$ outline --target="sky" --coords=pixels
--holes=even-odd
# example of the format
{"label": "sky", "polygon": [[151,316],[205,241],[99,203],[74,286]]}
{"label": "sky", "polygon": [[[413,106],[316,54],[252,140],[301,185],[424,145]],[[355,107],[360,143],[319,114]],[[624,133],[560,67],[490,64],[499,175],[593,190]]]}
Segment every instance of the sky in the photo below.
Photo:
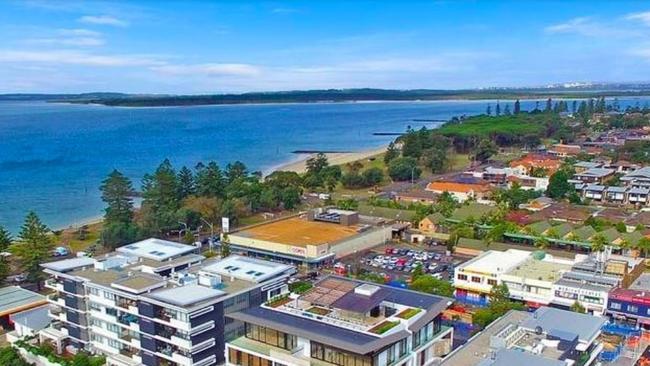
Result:
{"label": "sky", "polygon": [[0,6],[0,93],[71,93],[104,91],[138,93],[190,94],[358,87],[409,89],[419,88],[440,89],[535,86],[569,82],[650,82],[650,1],[541,1],[407,1],[342,1],[338,0],[282,1],[96,1],[2,0]]}

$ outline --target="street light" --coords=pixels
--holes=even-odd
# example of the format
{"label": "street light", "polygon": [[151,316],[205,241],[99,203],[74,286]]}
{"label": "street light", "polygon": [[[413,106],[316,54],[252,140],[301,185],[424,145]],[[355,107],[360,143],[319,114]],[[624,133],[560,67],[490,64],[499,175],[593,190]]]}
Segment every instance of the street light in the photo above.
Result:
{"label": "street light", "polygon": [[210,238],[208,241],[210,250],[212,253],[212,249],[214,237],[214,225],[206,220],[202,217],[200,217],[201,220],[210,227],[211,235],[210,233]]}
{"label": "street light", "polygon": [[[188,231],[189,229],[188,230],[188,225],[186,223],[179,221],[178,223],[182,225],[184,225],[185,229],[184,231]],[[181,238],[181,234],[183,231],[183,229],[179,230],[179,243],[182,239]]]}

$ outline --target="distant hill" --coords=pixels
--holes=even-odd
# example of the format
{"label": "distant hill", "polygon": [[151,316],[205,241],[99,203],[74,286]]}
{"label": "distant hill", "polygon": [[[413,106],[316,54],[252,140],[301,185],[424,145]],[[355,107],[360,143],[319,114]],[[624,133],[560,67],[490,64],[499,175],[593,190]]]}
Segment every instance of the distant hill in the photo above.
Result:
{"label": "distant hill", "polygon": [[133,107],[211,105],[226,104],[279,103],[355,102],[368,101],[415,101],[463,99],[524,99],[553,97],[574,98],[584,98],[600,96],[635,96],[650,95],[650,84],[638,83],[597,84],[593,83],[566,83],[532,88],[497,88],[454,90],[421,89],[407,90],[375,89],[368,88],[352,89],[305,90],[264,92],[253,92],[236,94],[188,95],[173,95],[106,93],[62,94],[51,95],[45,94],[12,94],[0,95],[0,100],[45,100],[53,102],[100,104],[111,106],[129,106]]}

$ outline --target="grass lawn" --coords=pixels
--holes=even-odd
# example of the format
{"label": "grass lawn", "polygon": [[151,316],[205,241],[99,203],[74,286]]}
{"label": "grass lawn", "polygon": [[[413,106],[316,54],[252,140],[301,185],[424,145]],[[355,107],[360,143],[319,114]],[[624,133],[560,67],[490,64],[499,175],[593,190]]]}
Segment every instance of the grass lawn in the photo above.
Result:
{"label": "grass lawn", "polygon": [[459,171],[464,170],[468,167],[470,163],[470,159],[468,154],[453,154],[450,158],[450,169],[453,171]]}
{"label": "grass lawn", "polygon": [[100,237],[102,226],[102,222],[87,225],[87,231],[83,239],[79,238],[78,228],[69,228],[64,230],[58,235],[54,235],[54,242],[55,246],[62,246],[69,247],[74,252],[84,251],[89,246],[97,241]]}

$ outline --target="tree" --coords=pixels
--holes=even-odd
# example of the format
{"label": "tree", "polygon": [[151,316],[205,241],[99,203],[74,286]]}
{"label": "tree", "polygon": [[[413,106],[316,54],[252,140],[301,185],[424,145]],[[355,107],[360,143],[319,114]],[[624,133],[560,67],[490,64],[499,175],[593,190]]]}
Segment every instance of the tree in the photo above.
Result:
{"label": "tree", "polygon": [[486,115],[491,116],[492,112],[491,110],[491,106],[489,103],[486,108]]}
{"label": "tree", "polygon": [[410,289],[421,292],[438,295],[438,296],[451,297],[453,296],[454,289],[452,285],[447,281],[438,279],[432,276],[428,275],[420,275],[416,277],[415,276],[410,286]]}
{"label": "tree", "polygon": [[514,108],[513,113],[516,115],[520,113],[521,111],[520,102],[517,98],[514,104]]}
{"label": "tree", "polygon": [[150,216],[145,219],[151,231],[156,232],[167,229],[170,229],[177,226],[176,217],[176,212],[180,205],[178,182],[176,174],[169,160],[165,159],[156,170],[153,175],[146,174],[143,180],[143,207],[147,206],[150,210],[146,211]]}
{"label": "tree", "polygon": [[424,275],[424,271],[423,266],[422,264],[417,264],[413,270],[411,277],[413,281],[417,280],[420,277]]}
{"label": "tree", "polygon": [[6,251],[12,243],[13,239],[10,232],[0,225],[0,251]]}
{"label": "tree", "polygon": [[101,234],[101,240],[102,244],[110,248],[114,249],[127,244],[132,243],[140,237],[139,230],[136,224],[132,223],[115,222],[113,223],[104,224]]}
{"label": "tree", "polygon": [[103,182],[100,187],[102,200],[108,205],[105,210],[104,221],[107,224],[122,223],[131,223],[133,219],[133,201],[131,197],[133,193],[133,189],[131,181],[118,170],[113,170]]}
{"label": "tree", "polygon": [[244,179],[248,177],[248,170],[245,164],[240,161],[235,161],[235,162],[227,164],[225,170],[225,176],[228,183],[231,183],[238,179]]}
{"label": "tree", "polygon": [[299,188],[294,186],[290,186],[285,188],[281,191],[280,199],[285,209],[294,209],[300,202],[300,198],[301,192]]}
{"label": "tree", "polygon": [[396,148],[395,143],[391,141],[388,146],[386,151],[384,155],[384,162],[386,165],[388,164],[394,159],[398,157],[400,153],[398,149]]}
{"label": "tree", "polygon": [[22,265],[26,272],[28,280],[37,284],[39,292],[41,288],[41,282],[44,278],[40,265],[48,259],[53,248],[48,234],[50,230],[43,224],[38,216],[33,211],[28,213],[22,226],[18,238],[19,240],[18,245],[13,246],[16,255],[20,258]]}
{"label": "tree", "polygon": [[639,241],[636,246],[638,250],[642,253],[643,257],[647,257],[648,252],[650,252],[650,238],[644,237],[642,237]]}
{"label": "tree", "polygon": [[337,208],[344,210],[354,210],[358,209],[359,203],[355,199],[351,198],[347,198],[342,200],[337,201],[337,205],[336,203]]}
{"label": "tree", "polygon": [[504,108],[504,115],[509,116],[512,114],[510,109],[510,105],[508,104],[506,104]]}
{"label": "tree", "polygon": [[410,157],[402,157],[394,159],[390,162],[388,169],[388,173],[391,178],[395,181],[403,181],[414,180],[419,178],[421,173],[421,169],[417,165],[417,159]]}
{"label": "tree", "polygon": [[502,283],[503,284],[495,285],[493,286],[490,292],[489,299],[490,297],[490,302],[495,303],[507,301],[509,301],[510,295],[509,290],[506,284]]}
{"label": "tree", "polygon": [[211,160],[206,167],[205,165],[199,163],[196,167],[196,175],[194,180],[195,184],[195,193],[199,196],[218,198],[223,198],[225,195],[226,180],[223,173],[217,163]]}
{"label": "tree", "polygon": [[179,198],[183,199],[191,195],[195,194],[195,185],[194,178],[193,174],[191,170],[184,165],[178,173],[178,180]]}
{"label": "tree", "polygon": [[547,188],[546,195],[551,198],[555,199],[559,199],[564,198],[567,194],[573,190],[573,186],[568,182],[569,176],[564,169],[560,169],[552,175],[549,180],[549,184]]}
{"label": "tree", "polygon": [[620,233],[626,233],[627,231],[627,227],[624,222],[619,222],[615,224],[615,226],[616,230]]}
{"label": "tree", "polygon": [[591,248],[592,252],[602,252],[609,243],[605,237],[600,233],[598,233],[591,237],[589,241],[591,245]]}
{"label": "tree", "polygon": [[570,309],[571,311],[579,313],[586,313],[586,309],[585,308],[580,302],[576,300],[571,306]]}
{"label": "tree", "polygon": [[550,98],[548,98],[546,102],[546,104],[544,112],[548,113],[552,112],[553,109],[552,104],[552,99]]}
{"label": "tree", "polygon": [[3,283],[7,277],[10,272],[10,266],[6,257],[1,255],[0,260],[0,283]]}
{"label": "tree", "polygon": [[224,258],[228,257],[231,253],[231,251],[228,234],[224,233],[221,241],[220,252],[221,257]]}
{"label": "tree", "polygon": [[459,208],[459,203],[455,199],[449,192],[446,191],[439,195],[436,202],[434,206],[434,210],[440,213],[446,217],[450,217],[455,209]]}
{"label": "tree", "polygon": [[491,140],[487,139],[482,139],[479,143],[475,149],[473,153],[474,160],[481,162],[485,162],[492,156],[497,153],[497,148],[495,144]]}
{"label": "tree", "polygon": [[381,168],[376,167],[372,167],[367,169],[362,173],[363,179],[365,186],[369,187],[374,186],[382,182],[384,178],[384,174]]}
{"label": "tree", "polygon": [[534,244],[536,248],[540,250],[544,250],[548,248],[550,244],[550,242],[545,237],[541,236],[536,238],[535,239]]}
{"label": "tree", "polygon": [[501,108],[499,102],[497,102],[495,110],[495,114],[496,116],[500,116],[501,114]]}
{"label": "tree", "polygon": [[423,149],[422,140],[417,131],[409,130],[402,138],[402,157],[409,157],[417,159],[421,157]]}
{"label": "tree", "polygon": [[317,155],[309,158],[306,162],[306,171],[309,173],[319,174],[325,167],[329,166],[329,163],[327,157],[324,153],[318,153]]}

